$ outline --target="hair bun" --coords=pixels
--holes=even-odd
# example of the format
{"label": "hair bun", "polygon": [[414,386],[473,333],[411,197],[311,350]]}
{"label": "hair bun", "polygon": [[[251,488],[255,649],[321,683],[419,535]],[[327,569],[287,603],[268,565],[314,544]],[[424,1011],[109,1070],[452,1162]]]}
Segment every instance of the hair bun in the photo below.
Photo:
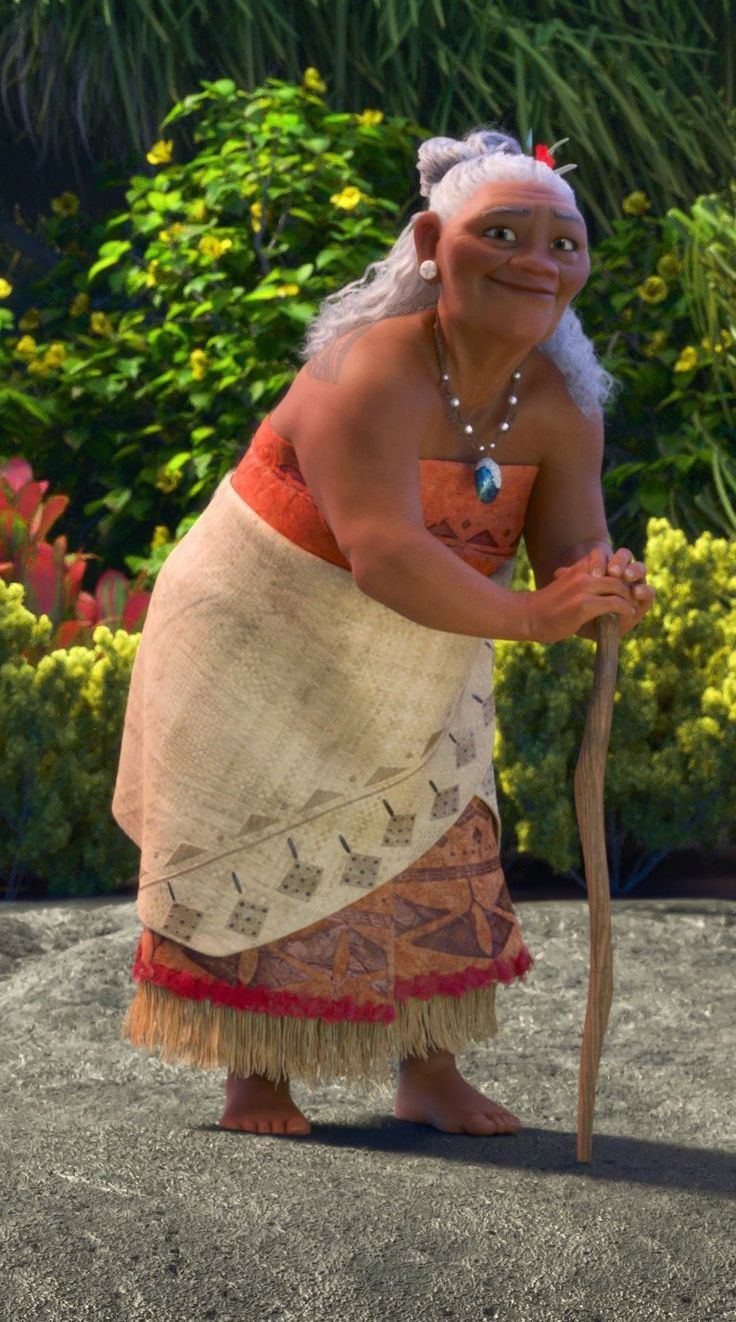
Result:
{"label": "hair bun", "polygon": [[499,131],[483,129],[471,130],[461,139],[438,136],[429,139],[422,143],[418,150],[418,165],[420,180],[420,194],[428,199],[430,190],[455,164],[485,154],[508,154],[517,155],[522,153],[521,146],[513,136]]}

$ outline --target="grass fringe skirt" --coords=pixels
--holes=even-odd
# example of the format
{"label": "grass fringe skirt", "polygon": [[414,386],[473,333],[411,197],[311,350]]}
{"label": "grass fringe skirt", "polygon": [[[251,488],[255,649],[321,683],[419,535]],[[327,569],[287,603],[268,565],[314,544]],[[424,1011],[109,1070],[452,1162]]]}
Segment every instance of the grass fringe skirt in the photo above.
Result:
{"label": "grass fringe skirt", "polygon": [[524,942],[500,864],[492,810],[481,799],[473,798],[451,829],[409,869],[341,911],[281,940],[227,957],[207,956],[144,927],[132,969],[137,989],[120,1032],[133,1046],[157,1051],[166,1063],[184,1063],[199,1069],[229,1068],[242,1077],[258,1072],[276,1082],[286,1077],[315,1086],[341,1078],[369,1087],[392,1085],[391,1062],[409,1055],[424,1056],[436,1049],[456,1054],[497,1034],[495,987],[524,977],[535,961]]}
{"label": "grass fringe skirt", "polygon": [[471,1042],[482,1042],[497,1034],[495,1007],[496,982],[458,996],[437,995],[426,1000],[416,997],[396,1002],[396,1019],[391,1023],[346,1020],[331,1023],[320,1017],[297,1018],[218,1005],[209,1000],[189,1000],[147,980],[138,984],[121,1029],[121,1037],[135,1046],[157,1051],[166,1063],[184,1063],[199,1069],[227,1068],[244,1077],[259,1072],[276,1083],[285,1077],[315,1087],[341,1078],[368,1086],[392,1084],[391,1059],[409,1055],[426,1056],[432,1049],[461,1053]]}

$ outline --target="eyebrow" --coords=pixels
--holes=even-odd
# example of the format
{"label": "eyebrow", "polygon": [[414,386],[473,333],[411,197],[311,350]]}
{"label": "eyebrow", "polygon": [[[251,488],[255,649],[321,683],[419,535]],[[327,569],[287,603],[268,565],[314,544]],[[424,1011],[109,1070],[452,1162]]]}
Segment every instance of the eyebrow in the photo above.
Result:
{"label": "eyebrow", "polygon": [[[501,206],[497,206],[485,210],[478,214],[477,219],[493,214],[508,214],[526,216],[531,214],[531,208],[527,207]],[[577,214],[555,209],[552,214],[557,218],[568,221],[584,224],[582,217]]]}

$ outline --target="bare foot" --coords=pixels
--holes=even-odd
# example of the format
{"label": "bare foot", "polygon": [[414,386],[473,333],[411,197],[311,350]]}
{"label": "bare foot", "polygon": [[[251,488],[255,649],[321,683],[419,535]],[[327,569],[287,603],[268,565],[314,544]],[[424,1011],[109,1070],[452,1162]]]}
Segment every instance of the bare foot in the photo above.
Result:
{"label": "bare foot", "polygon": [[311,1132],[311,1124],[291,1099],[289,1080],[281,1080],[277,1085],[266,1077],[258,1074],[242,1078],[230,1070],[227,1075],[225,1108],[219,1122],[220,1128],[264,1134],[307,1134]]}
{"label": "bare foot", "polygon": [[[435,1053],[427,1063],[414,1057],[406,1066],[402,1061],[394,1107],[394,1116],[411,1122],[431,1125],[444,1132],[480,1135],[515,1133],[523,1128],[521,1119],[477,1090],[462,1077],[449,1053]],[[439,1055],[448,1056],[447,1060],[438,1060]]]}

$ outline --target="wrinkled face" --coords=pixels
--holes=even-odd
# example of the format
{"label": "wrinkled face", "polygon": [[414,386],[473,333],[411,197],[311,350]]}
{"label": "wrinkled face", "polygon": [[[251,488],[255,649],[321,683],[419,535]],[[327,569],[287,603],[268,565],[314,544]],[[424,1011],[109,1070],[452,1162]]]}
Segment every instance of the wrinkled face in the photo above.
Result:
{"label": "wrinkled face", "polygon": [[524,181],[494,181],[479,188],[463,209],[442,224],[435,255],[441,278],[441,297],[449,310],[466,319],[502,327],[509,337],[538,342],[550,336],[569,304],[588,279],[590,263],[585,222],[573,204],[564,201],[554,189]]}

